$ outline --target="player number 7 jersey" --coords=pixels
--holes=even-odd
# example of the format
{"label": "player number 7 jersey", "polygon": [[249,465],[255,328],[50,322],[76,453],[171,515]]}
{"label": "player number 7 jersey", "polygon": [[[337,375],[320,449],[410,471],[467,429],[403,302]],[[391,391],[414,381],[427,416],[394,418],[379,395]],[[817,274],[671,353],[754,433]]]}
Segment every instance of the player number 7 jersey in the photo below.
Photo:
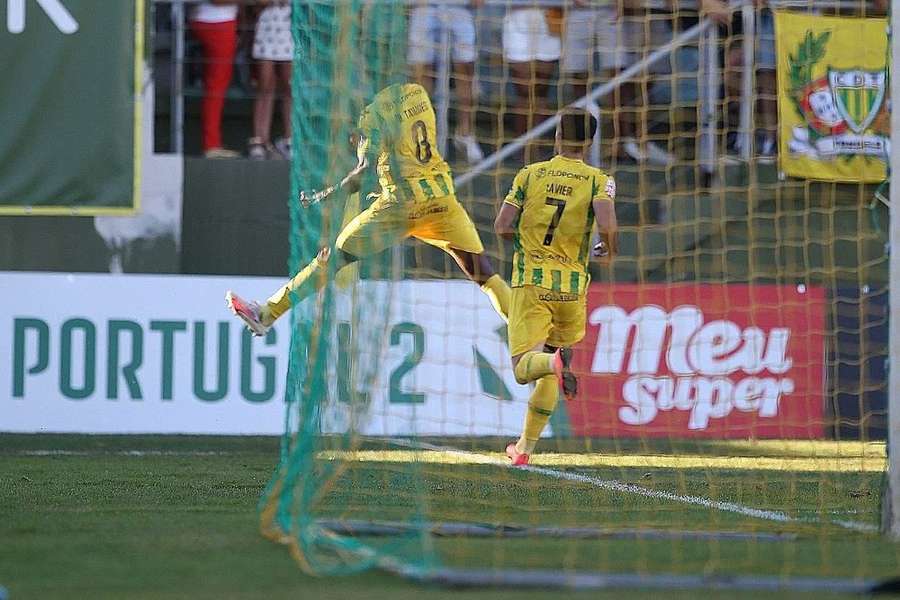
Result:
{"label": "player number 7 jersey", "polygon": [[517,174],[505,202],[518,207],[521,211],[514,240],[515,251],[513,256],[512,287],[531,285],[562,293],[584,294],[590,281],[588,266],[594,218],[592,200],[597,199],[613,202],[615,195],[615,181],[602,170],[586,165],[583,161],[555,155],[551,160],[528,165]]}

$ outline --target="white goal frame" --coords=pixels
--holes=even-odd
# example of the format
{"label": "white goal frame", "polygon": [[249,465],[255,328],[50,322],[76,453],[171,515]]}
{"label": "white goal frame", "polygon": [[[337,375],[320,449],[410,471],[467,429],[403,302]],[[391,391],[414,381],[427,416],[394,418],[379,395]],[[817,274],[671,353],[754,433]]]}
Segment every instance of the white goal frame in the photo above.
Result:
{"label": "white goal frame", "polygon": [[[890,190],[889,265],[889,336],[888,413],[888,459],[887,484],[883,500],[883,528],[894,540],[900,540],[900,212],[891,208],[900,205],[900,185],[892,185]],[[900,21],[900,0],[891,0],[891,70],[900,63]],[[897,150],[897,145],[900,141],[900,110],[891,110],[891,136],[890,173],[900,173],[900,154]],[[891,102],[900,100],[900,77],[891,76]]]}

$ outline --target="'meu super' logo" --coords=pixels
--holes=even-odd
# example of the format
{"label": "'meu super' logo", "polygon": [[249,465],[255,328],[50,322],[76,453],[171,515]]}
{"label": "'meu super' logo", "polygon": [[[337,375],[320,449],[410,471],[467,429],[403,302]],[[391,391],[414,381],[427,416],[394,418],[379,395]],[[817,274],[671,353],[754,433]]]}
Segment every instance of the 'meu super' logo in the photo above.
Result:
{"label": "'meu super' logo", "polygon": [[823,430],[824,397],[825,307],[823,290],[798,286],[686,284],[592,285],[588,299],[588,320],[585,340],[576,353],[575,370],[582,375],[584,392],[570,409],[573,432],[595,436],[725,437],[821,437]]}
{"label": "'meu super' logo", "polygon": [[[661,409],[689,411],[688,429],[706,429],[711,418],[723,418],[735,409],[769,417],[776,416],[782,394],[794,392],[793,379],[781,376],[789,371],[792,363],[788,351],[791,329],[779,327],[766,331],[754,326],[743,328],[730,320],[716,320],[705,323],[703,311],[695,306],[681,306],[670,312],[650,304],[628,313],[618,306],[603,306],[591,311],[590,322],[601,327],[590,370],[595,373],[627,373],[629,377],[621,390],[626,405],[618,411],[621,422],[631,425],[642,425],[653,421]],[[632,339],[630,354],[626,354],[626,344]]]}

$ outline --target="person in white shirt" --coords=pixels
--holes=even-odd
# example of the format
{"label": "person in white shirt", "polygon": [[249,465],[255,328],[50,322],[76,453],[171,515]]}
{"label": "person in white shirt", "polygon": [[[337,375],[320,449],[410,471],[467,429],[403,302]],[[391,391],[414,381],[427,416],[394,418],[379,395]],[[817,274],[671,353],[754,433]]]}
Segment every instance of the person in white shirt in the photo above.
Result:
{"label": "person in white shirt", "polygon": [[[672,34],[666,9],[650,10],[644,0],[574,0],[566,15],[560,71],[562,80],[571,86],[573,99],[584,97],[598,80],[609,80],[622,70],[641,60],[654,49],[668,42]],[[622,84],[615,93],[602,100],[614,112],[619,146],[614,152],[620,151],[637,162],[648,162],[659,165],[669,165],[675,158],[662,146],[646,138],[646,108],[643,88],[656,75],[665,74],[668,66],[663,60],[648,68],[638,81],[629,81]],[[590,103],[586,108],[595,115],[599,114],[599,106]],[[600,73],[594,73],[595,55],[600,68]]]}
{"label": "person in white shirt", "polygon": [[[253,116],[253,136],[248,142],[248,157],[255,160],[270,158],[291,158],[291,113],[292,109],[291,78],[294,50],[291,28],[291,7],[288,0],[257,0],[264,7],[257,20],[251,57],[256,61],[258,84]],[[273,146],[271,140],[271,128],[277,89],[280,85],[282,136]]]}
{"label": "person in white shirt", "polygon": [[408,62],[411,67],[413,78],[432,95],[434,69],[440,47],[441,34],[445,26],[449,29],[451,41],[451,61],[456,94],[457,126],[453,140],[457,151],[463,155],[471,165],[483,159],[483,153],[473,133],[474,109],[474,96],[473,91],[475,64],[477,53],[475,43],[475,22],[472,10],[480,7],[484,0],[470,0],[469,7],[455,6],[441,7],[433,3],[423,3],[413,8],[410,14],[408,32]]}
{"label": "person in white shirt", "polygon": [[[503,25],[503,39],[504,57],[509,67],[510,77],[516,92],[515,103],[512,107],[515,134],[520,135],[548,117],[552,112],[547,97],[551,81],[561,55],[560,35],[562,11],[557,9],[521,8],[509,8],[506,14]],[[531,162],[531,147],[526,147],[525,162]]]}

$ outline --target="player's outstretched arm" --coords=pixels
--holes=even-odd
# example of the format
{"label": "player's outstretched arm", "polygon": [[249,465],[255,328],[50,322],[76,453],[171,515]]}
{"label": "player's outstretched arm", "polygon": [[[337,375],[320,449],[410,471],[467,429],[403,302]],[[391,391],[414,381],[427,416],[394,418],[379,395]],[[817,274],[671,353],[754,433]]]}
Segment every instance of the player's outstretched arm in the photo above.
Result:
{"label": "player's outstretched arm", "polygon": [[347,174],[339,185],[340,189],[348,194],[352,194],[360,190],[360,181],[363,174],[369,166],[369,162],[366,156],[361,163]]}
{"label": "player's outstretched arm", "polygon": [[519,207],[504,201],[494,223],[494,230],[500,236],[506,239],[513,239],[517,229],[516,225],[521,211]]}
{"label": "player's outstretched arm", "polygon": [[593,252],[594,256],[600,258],[610,258],[616,254],[618,250],[618,244],[617,240],[618,228],[614,202],[607,199],[594,199],[592,203],[594,212],[596,225],[599,232],[600,240],[594,247]]}
{"label": "player's outstretched arm", "polygon": [[340,191],[349,195],[359,191],[361,179],[366,170],[370,167],[370,163],[367,151],[366,139],[358,135],[350,137],[360,148],[358,164],[343,178],[339,184],[329,186],[321,190],[309,192],[301,191],[299,199],[303,207],[307,208],[326,199],[336,191]]}

